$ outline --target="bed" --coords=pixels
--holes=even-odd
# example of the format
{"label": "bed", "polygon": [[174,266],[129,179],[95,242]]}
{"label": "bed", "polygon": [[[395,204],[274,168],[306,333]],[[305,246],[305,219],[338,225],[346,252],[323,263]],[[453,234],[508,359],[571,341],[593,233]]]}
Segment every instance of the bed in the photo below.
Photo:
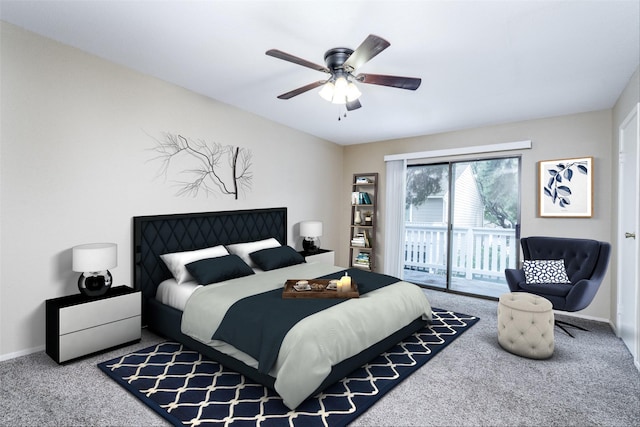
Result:
{"label": "bed", "polygon": [[[292,410],[306,399],[341,379],[424,326],[431,320],[431,308],[425,294],[416,286],[389,276],[320,263],[290,262],[280,265],[282,259],[295,258],[294,250],[287,246],[287,208],[267,208],[247,210],[133,217],[134,287],[142,292],[143,324],[156,333],[181,343],[277,392]],[[362,288],[360,299],[333,300],[327,307],[311,309],[313,314],[296,313],[303,305],[299,299],[285,300],[281,298],[281,289],[287,279],[338,278],[348,270]],[[279,344],[261,343],[261,348],[249,334],[256,332],[258,337],[276,333],[286,326],[269,326],[266,331],[257,331],[268,319],[301,316],[280,333]],[[209,254],[219,248],[227,249],[229,255],[214,254],[212,258],[189,260],[189,271],[194,275],[180,282],[185,265],[176,270],[175,260],[185,260],[183,254]],[[220,272],[240,263],[243,275],[220,276]],[[182,292],[178,297],[166,297],[165,290],[169,286]],[[242,315],[241,303],[252,304],[249,315]],[[269,242],[269,246],[254,252],[255,244]],[[263,357],[264,348],[280,350]],[[278,263],[272,264],[273,252],[287,256],[278,255]],[[208,280],[214,281],[211,285],[201,286]]]}

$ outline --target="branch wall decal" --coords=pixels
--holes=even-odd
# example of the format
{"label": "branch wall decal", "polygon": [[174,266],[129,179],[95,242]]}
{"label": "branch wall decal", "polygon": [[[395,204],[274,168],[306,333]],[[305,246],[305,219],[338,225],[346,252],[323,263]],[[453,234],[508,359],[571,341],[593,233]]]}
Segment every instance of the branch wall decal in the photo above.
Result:
{"label": "branch wall decal", "polygon": [[224,195],[233,195],[237,201],[240,192],[244,193],[251,189],[253,175],[250,170],[252,163],[252,153],[249,149],[214,142],[210,143],[203,140],[195,140],[178,134],[164,133],[162,139],[155,139],[157,145],[153,149],[158,155],[152,159],[162,161],[158,174],[167,177],[171,165],[180,159],[188,162],[190,167],[181,172],[190,176],[189,180],[177,183],[181,187],[176,194],[182,196],[189,195],[195,197],[203,191],[206,195],[220,193]]}

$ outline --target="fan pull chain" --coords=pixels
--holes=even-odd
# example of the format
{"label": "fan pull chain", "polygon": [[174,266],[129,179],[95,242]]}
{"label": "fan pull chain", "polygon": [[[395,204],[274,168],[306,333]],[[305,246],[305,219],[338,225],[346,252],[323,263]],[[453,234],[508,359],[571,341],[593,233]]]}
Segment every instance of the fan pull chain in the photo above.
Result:
{"label": "fan pull chain", "polygon": [[341,121],[343,117],[344,118],[346,119],[347,118],[347,114],[346,107],[344,113],[341,112],[342,106],[339,106],[338,109],[338,121]]}

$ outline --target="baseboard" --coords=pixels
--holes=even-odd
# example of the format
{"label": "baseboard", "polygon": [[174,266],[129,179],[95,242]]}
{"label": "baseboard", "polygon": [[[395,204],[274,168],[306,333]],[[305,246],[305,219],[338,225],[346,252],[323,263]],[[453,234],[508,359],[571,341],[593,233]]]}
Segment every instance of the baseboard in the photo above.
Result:
{"label": "baseboard", "polygon": [[28,355],[46,350],[44,345],[33,348],[22,350],[21,351],[0,355],[0,362],[13,359],[19,357]]}
{"label": "baseboard", "polygon": [[557,314],[563,316],[578,318],[582,319],[595,321],[599,322],[606,323],[613,327],[612,323],[611,323],[610,319],[602,318],[575,313],[570,312],[560,311],[554,310],[554,315]]}

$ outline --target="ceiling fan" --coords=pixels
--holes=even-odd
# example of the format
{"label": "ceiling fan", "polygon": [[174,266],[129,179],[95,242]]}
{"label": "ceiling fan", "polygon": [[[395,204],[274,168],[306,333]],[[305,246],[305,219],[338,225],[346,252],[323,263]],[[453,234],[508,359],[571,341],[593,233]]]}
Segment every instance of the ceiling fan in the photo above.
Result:
{"label": "ceiling fan", "polygon": [[361,94],[354,82],[386,86],[410,90],[416,90],[421,84],[421,78],[404,77],[375,74],[360,74],[354,75],[355,70],[389,47],[390,43],[384,39],[375,35],[369,35],[355,51],[351,49],[342,47],[334,48],[327,51],[324,56],[326,66],[317,64],[276,49],[266,50],[266,55],[287,61],[329,74],[329,78],[311,83],[280,95],[279,99],[289,99],[315,88],[323,86],[319,94],[325,99],[336,104],[345,104],[348,111],[360,108],[361,104],[358,98]]}

